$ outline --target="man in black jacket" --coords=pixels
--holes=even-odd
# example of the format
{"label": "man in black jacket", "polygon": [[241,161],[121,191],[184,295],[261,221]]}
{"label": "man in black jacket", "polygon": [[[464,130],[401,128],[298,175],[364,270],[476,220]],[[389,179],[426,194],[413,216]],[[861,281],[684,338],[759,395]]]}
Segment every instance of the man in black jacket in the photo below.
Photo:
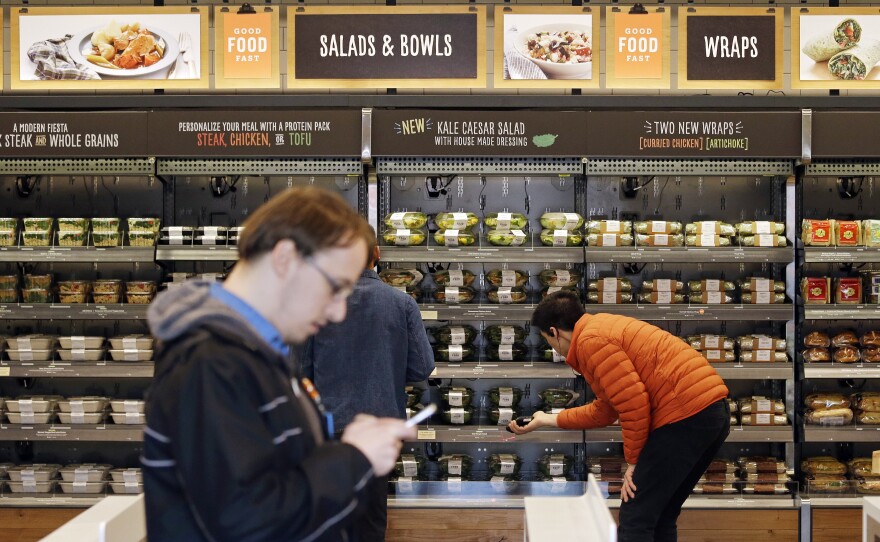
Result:
{"label": "man in black jacket", "polygon": [[317,390],[288,363],[288,344],[302,342],[328,323],[344,320],[347,300],[365,263],[369,226],[336,194],[312,187],[291,189],[262,206],[248,220],[238,247],[240,260],[223,284],[195,281],[158,297],[148,312],[150,327],[159,344],[156,354],[156,375],[148,394],[143,465],[149,541],[163,542],[347,541],[347,531],[366,484],[391,471],[400,449],[400,439],[416,436],[400,420],[359,415],[337,441],[328,441],[328,429]]}

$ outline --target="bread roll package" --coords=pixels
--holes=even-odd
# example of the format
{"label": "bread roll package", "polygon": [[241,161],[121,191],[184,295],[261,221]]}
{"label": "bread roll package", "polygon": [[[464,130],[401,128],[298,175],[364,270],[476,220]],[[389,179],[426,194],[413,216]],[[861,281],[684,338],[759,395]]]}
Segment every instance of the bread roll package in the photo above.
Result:
{"label": "bread roll package", "polygon": [[858,304],[862,302],[862,286],[860,278],[838,278],[834,280],[834,302],[840,304]]}
{"label": "bread roll package", "polygon": [[761,277],[749,277],[739,281],[739,286],[742,292],[764,292],[785,293],[785,282]]}
{"label": "bread roll package", "polygon": [[619,292],[632,292],[632,284],[630,280],[626,278],[607,277],[589,281],[586,288],[590,291],[608,292],[606,291]]}
{"label": "bread roll package", "polygon": [[831,243],[837,246],[859,246],[862,244],[861,225],[860,221],[835,220],[833,223],[834,235]]}
{"label": "bread roll package", "polygon": [[735,282],[716,279],[703,279],[701,280],[692,280],[687,283],[690,293],[693,294],[705,292],[727,292],[734,291],[736,288]]}
{"label": "bread roll package", "polygon": [[751,397],[743,398],[738,401],[738,408],[741,413],[751,414],[754,413],[768,413],[781,414],[785,413],[785,405],[784,400],[768,398],[761,396],[755,396]]}
{"label": "bread roll package", "polygon": [[860,338],[860,344],[863,346],[880,346],[880,331],[870,330],[872,331],[865,332]]}
{"label": "bread roll package", "polygon": [[698,484],[693,488],[693,493],[698,494],[712,495],[733,494],[738,493],[737,488],[732,484],[719,483],[705,482],[707,483]]}
{"label": "bread roll package", "polygon": [[805,349],[802,353],[803,361],[806,363],[829,362],[831,361],[831,355],[829,349],[817,347]]}
{"label": "bread roll package", "polygon": [[786,473],[786,467],[784,462],[774,457],[750,456],[737,457],[737,463],[743,473],[775,473],[779,474]]}
{"label": "bread roll package", "polygon": [[589,233],[587,236],[587,245],[593,247],[609,247],[634,246],[634,238],[632,234],[602,233]]}
{"label": "bread roll package", "polygon": [[675,293],[668,291],[649,291],[647,292],[643,292],[639,294],[639,302],[651,304],[681,304],[685,302],[685,297],[683,294]]}
{"label": "bread roll package", "polygon": [[785,351],[756,350],[752,351],[740,351],[739,361],[745,363],[753,363],[788,362],[788,357]]}
{"label": "bread roll package", "polygon": [[869,346],[861,349],[860,354],[861,358],[863,362],[872,363],[876,363],[880,362],[880,346]]}
{"label": "bread roll package", "polygon": [[853,411],[848,408],[839,407],[835,408],[824,408],[808,411],[805,415],[805,422],[812,425],[833,426],[838,426],[849,425],[853,419]]}
{"label": "bread roll package", "polygon": [[733,350],[735,345],[734,339],[724,336],[705,334],[697,335],[688,336],[687,339],[688,344],[693,348],[697,350],[706,350],[717,349],[726,350]]}
{"label": "bread roll package", "polygon": [[715,458],[706,469],[706,473],[735,473],[737,466],[734,462],[726,459],[719,459]]}
{"label": "bread roll package", "polygon": [[832,355],[832,360],[837,363],[856,363],[861,360],[861,355],[859,349],[853,346],[843,346],[833,350]]}
{"label": "bread roll package", "polygon": [[849,408],[851,405],[851,401],[849,397],[840,393],[816,393],[810,394],[805,398],[805,406],[810,409]]}
{"label": "bread roll package", "polygon": [[788,494],[790,492],[788,488],[785,484],[773,483],[749,483],[744,485],[742,489],[743,493],[747,495],[751,494],[772,495]]}
{"label": "bread roll package", "polygon": [[728,304],[733,303],[733,297],[725,293],[716,291],[714,292],[691,293],[688,298],[690,303],[695,304]]}
{"label": "bread roll package", "polygon": [[836,333],[831,340],[831,346],[835,347],[848,346],[855,346],[859,345],[859,339],[857,335],[854,331],[849,330]]}
{"label": "bread roll package", "polygon": [[764,426],[787,425],[788,421],[787,415],[783,414],[755,413],[757,414],[740,414],[740,423],[745,426]]}
{"label": "bread roll package", "polygon": [[740,349],[746,351],[757,350],[782,351],[786,351],[786,340],[782,338],[771,337],[767,335],[754,334],[737,338],[737,343]]}
{"label": "bread roll package", "polygon": [[642,291],[654,291],[669,292],[673,291],[678,292],[682,292],[685,286],[683,282],[671,279],[651,279],[643,281],[642,285]]}
{"label": "bread roll package", "polygon": [[702,350],[701,353],[705,359],[711,363],[722,362],[732,362],[736,360],[736,356],[734,350],[713,350],[709,349],[707,350]]}

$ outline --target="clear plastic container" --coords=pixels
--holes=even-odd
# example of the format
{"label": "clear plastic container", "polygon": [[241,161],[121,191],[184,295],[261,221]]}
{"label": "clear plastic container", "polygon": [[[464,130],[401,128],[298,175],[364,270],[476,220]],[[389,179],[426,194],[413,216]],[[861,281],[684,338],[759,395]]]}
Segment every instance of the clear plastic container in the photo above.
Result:
{"label": "clear plastic container", "polygon": [[104,345],[105,337],[95,336],[66,336],[64,337],[59,337],[58,340],[59,344],[62,349],[99,349]]}
{"label": "clear plastic container", "polygon": [[138,424],[145,424],[145,414],[141,413],[133,413],[129,412],[123,413],[112,412],[111,416],[115,424],[131,425]]}
{"label": "clear plastic container", "polygon": [[59,410],[63,413],[77,412],[94,413],[98,413],[104,410],[107,406],[109,402],[109,398],[98,396],[82,396],[80,397],[72,397],[58,401]]}

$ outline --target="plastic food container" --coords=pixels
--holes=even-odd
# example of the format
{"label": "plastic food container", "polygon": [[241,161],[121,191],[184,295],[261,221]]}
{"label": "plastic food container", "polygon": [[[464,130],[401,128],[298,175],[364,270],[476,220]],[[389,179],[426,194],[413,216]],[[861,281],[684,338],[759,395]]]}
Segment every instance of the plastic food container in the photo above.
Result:
{"label": "plastic food container", "polygon": [[72,397],[58,401],[59,410],[63,413],[79,412],[92,413],[98,413],[104,410],[109,402],[109,398],[97,396],[83,396],[79,397]]}
{"label": "plastic food container", "polygon": [[54,410],[58,401],[63,398],[59,396],[25,396],[6,400],[6,406],[8,410],[15,413],[32,411],[34,412],[47,413]]}
{"label": "plastic food container", "polygon": [[10,359],[10,360],[18,362],[23,361],[37,361],[42,362],[51,360],[52,354],[52,350],[43,350],[39,349],[31,350],[21,350],[7,349],[6,351]]}
{"label": "plastic food container", "polygon": [[50,349],[54,346],[56,339],[54,336],[42,335],[25,335],[23,336],[11,337],[5,340],[9,349],[25,350],[34,349]]}
{"label": "plastic food container", "polygon": [[66,281],[59,281],[57,284],[59,294],[73,294],[88,293],[91,289],[91,282],[84,280],[70,280]]}
{"label": "plastic food container", "polygon": [[99,482],[105,479],[112,466],[108,464],[71,464],[65,466],[59,470],[62,480],[66,482]]}
{"label": "plastic food container", "polygon": [[27,231],[23,232],[23,245],[29,247],[42,247],[50,245],[51,235],[51,231],[45,230],[47,231]]}
{"label": "plastic food container", "polygon": [[16,244],[17,239],[16,230],[0,230],[0,246],[8,247]]}
{"label": "plastic food container", "polygon": [[8,479],[8,472],[7,474],[8,469],[15,466],[13,463],[0,463],[0,480]]}
{"label": "plastic food container", "polygon": [[24,482],[6,481],[12,493],[17,493],[24,494],[31,493],[46,494],[50,493],[54,490],[56,482],[52,481],[40,482]]}
{"label": "plastic food container", "polygon": [[53,275],[49,274],[38,275],[32,274],[24,274],[24,289],[47,289],[51,287],[53,280]]}
{"label": "plastic food container", "polygon": [[0,289],[13,289],[18,287],[18,279],[16,275],[0,275]]}
{"label": "plastic food container", "polygon": [[151,293],[141,294],[128,292],[126,295],[126,299],[127,303],[132,304],[148,304],[152,301],[155,294]]}
{"label": "plastic food container", "polygon": [[187,245],[192,243],[193,239],[192,235],[182,235],[178,236],[174,235],[162,235],[159,240],[161,244],[168,245]]}
{"label": "plastic food container", "polygon": [[224,245],[227,241],[227,237],[224,235],[200,235],[195,238],[197,244],[208,245]]}
{"label": "plastic food container", "polygon": [[85,232],[88,228],[90,222],[88,218],[58,218],[57,221],[59,231],[72,231]]}
{"label": "plastic food container", "polygon": [[48,303],[52,302],[52,296],[50,290],[43,288],[35,288],[29,289],[22,290],[22,299],[24,303]]}
{"label": "plastic food container", "polygon": [[117,293],[121,293],[123,288],[123,281],[116,279],[100,279],[93,282],[92,292],[102,294]]}
{"label": "plastic food container", "polygon": [[112,232],[118,233],[120,221],[118,218],[112,217],[106,217],[102,218],[93,218],[91,221],[93,233],[100,232]]}
{"label": "plastic food container", "polygon": [[13,230],[17,229],[18,225],[18,220],[15,218],[10,218],[0,218],[0,230]]}
{"label": "plastic food container", "polygon": [[23,221],[24,227],[26,232],[32,231],[47,232],[51,229],[53,222],[53,218],[46,218],[40,217],[38,218],[24,218]]}
{"label": "plastic food container", "polygon": [[141,413],[135,413],[129,412],[121,413],[113,412],[111,414],[114,424],[123,424],[127,425],[134,424],[145,424],[145,414]]}
{"label": "plastic food container", "polygon": [[121,482],[110,482],[109,484],[113,492],[117,494],[139,494],[143,492],[143,484],[141,483],[130,484]]}
{"label": "plastic food container", "polygon": [[58,231],[58,246],[72,247],[79,246],[83,246],[86,237],[86,233],[82,231]]}
{"label": "plastic food container", "polygon": [[100,349],[104,343],[104,338],[97,336],[70,336],[66,337],[59,337],[58,341],[62,349]]}
{"label": "plastic food container", "polygon": [[14,303],[18,302],[18,290],[13,288],[14,289],[0,289],[0,303]]}
{"label": "plastic food container", "polygon": [[127,293],[132,294],[140,294],[155,293],[156,289],[156,283],[151,281],[130,281],[126,283],[126,287]]}
{"label": "plastic food container", "polygon": [[151,350],[153,346],[153,339],[151,336],[137,334],[131,335],[110,338],[109,340],[112,348],[118,350]]}
{"label": "plastic food container", "polygon": [[113,482],[122,483],[135,483],[139,484],[142,483],[142,472],[140,468],[117,468],[109,470]]}
{"label": "plastic food container", "polygon": [[111,400],[110,402],[111,408],[114,413],[144,413],[145,401],[141,400]]}
{"label": "plastic food container", "polygon": [[103,359],[104,349],[59,349],[58,354],[62,361],[100,361]]}
{"label": "plastic food container", "polygon": [[71,494],[98,494],[106,492],[107,482],[67,482],[63,481],[58,483],[64,493]]}
{"label": "plastic food container", "polygon": [[152,247],[155,243],[157,238],[157,234],[153,232],[149,232],[129,231],[129,242],[130,246],[139,247]]}
{"label": "plastic food container", "polygon": [[20,482],[23,480],[35,480],[39,482],[45,482],[54,479],[58,471],[62,466],[58,464],[28,463],[7,467],[7,473],[10,479],[15,482]]}
{"label": "plastic food container", "polygon": [[94,303],[99,304],[116,304],[121,302],[121,294],[118,293],[102,294],[93,293],[92,295]]}
{"label": "plastic food container", "polygon": [[196,233],[200,235],[216,236],[227,235],[229,228],[222,226],[202,226],[197,228],[196,229]]}
{"label": "plastic food container", "polygon": [[109,351],[113,361],[127,361],[131,362],[140,361],[148,361],[152,359],[153,354],[153,350],[143,350],[139,349],[129,350],[124,350],[112,349]]}
{"label": "plastic food container", "polygon": [[106,418],[106,412],[83,413],[59,412],[58,415],[60,423],[76,425],[77,424],[101,424],[105,422]]}
{"label": "plastic food container", "polygon": [[73,304],[86,303],[88,298],[88,293],[73,293],[61,294],[58,295],[59,303],[64,304]]}
{"label": "plastic food container", "polygon": [[160,219],[151,217],[143,218],[133,218],[127,218],[129,232],[146,232],[157,233],[160,228]]}
{"label": "plastic food container", "polygon": [[35,412],[31,413],[7,412],[7,416],[10,424],[47,424],[54,418],[55,412]]}
{"label": "plastic food container", "polygon": [[97,247],[114,247],[119,245],[120,235],[118,231],[92,231],[92,237],[93,245]]}

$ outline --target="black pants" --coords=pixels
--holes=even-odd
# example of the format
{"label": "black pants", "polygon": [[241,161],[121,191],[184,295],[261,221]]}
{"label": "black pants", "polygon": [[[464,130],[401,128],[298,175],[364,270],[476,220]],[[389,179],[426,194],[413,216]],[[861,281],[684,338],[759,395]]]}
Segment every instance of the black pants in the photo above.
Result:
{"label": "black pants", "polygon": [[364,501],[363,512],[355,521],[348,531],[352,533],[352,541],[357,542],[384,542],[386,531],[387,518],[388,476],[383,476],[371,480],[364,489],[363,499]]}
{"label": "black pants", "polygon": [[651,432],[635,467],[633,481],[637,488],[634,498],[621,505],[619,517],[618,542],[675,542],[677,538],[677,519],[680,514],[682,506],[728,436],[730,429],[730,413],[725,398],[690,417],[659,428]]}

